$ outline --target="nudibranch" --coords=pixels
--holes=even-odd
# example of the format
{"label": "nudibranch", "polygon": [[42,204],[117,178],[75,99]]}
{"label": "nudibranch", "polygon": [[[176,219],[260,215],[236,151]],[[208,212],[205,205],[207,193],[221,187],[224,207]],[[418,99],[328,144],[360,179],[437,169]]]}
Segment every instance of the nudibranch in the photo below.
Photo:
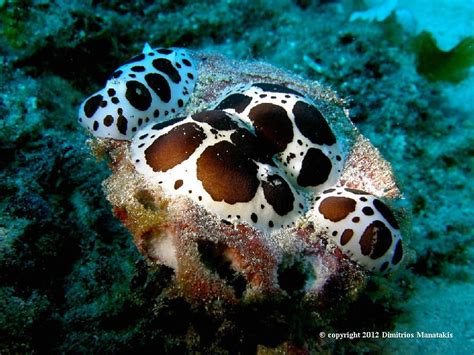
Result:
{"label": "nudibranch", "polygon": [[[250,75],[238,85],[223,82],[218,71],[225,62],[213,59],[199,62],[207,76],[198,87],[199,96],[189,114],[181,113],[195,87],[198,75],[196,62],[183,48],[152,49],[146,44],[143,53],[124,64],[114,72],[104,88],[84,101],[80,109],[79,120],[94,136],[124,141],[122,145],[115,143],[110,149],[123,149],[120,154],[114,154],[116,179],[108,181],[108,195],[118,215],[130,229],[141,252],[151,260],[174,268],[181,287],[198,296],[210,288],[220,298],[228,291],[215,291],[215,276],[210,277],[199,251],[210,249],[212,255],[220,253],[233,270],[248,283],[247,289],[264,293],[279,288],[277,276],[283,265],[299,264],[310,265],[304,290],[309,293],[319,293],[333,273],[345,277],[348,266],[354,275],[360,271],[348,258],[369,271],[389,272],[399,265],[403,257],[402,239],[399,225],[388,205],[375,195],[362,191],[365,187],[347,181],[348,176],[365,176],[370,183],[378,179],[362,165],[353,166],[351,161],[374,162],[379,160],[375,149],[345,150],[344,140],[327,114],[329,104],[320,97],[314,99],[287,85],[270,81],[254,82]],[[346,134],[357,134],[345,115],[338,113]],[[123,186],[131,180],[135,181],[128,188],[127,199],[122,198]],[[137,226],[136,220],[140,220],[144,215],[148,216],[144,227]],[[156,211],[165,211],[155,220]],[[238,69],[234,66],[228,71],[233,73]],[[352,159],[355,150],[359,160]]]}
{"label": "nudibranch", "polygon": [[378,198],[362,191],[338,187],[326,190],[316,197],[316,201],[309,215],[311,220],[326,230],[326,235],[348,256],[371,271],[388,272],[401,262],[403,255],[403,249],[399,224],[388,206]]}
{"label": "nudibranch", "polygon": [[291,183],[297,187],[309,189],[313,192],[317,192],[336,183],[342,169],[342,153],[335,136],[324,117],[313,102],[297,91],[280,85],[264,83],[258,83],[239,86],[225,93],[215,108],[235,114],[252,129],[259,143],[257,148],[269,156],[274,155],[277,163]]}
{"label": "nudibranch", "polygon": [[186,50],[179,48],[163,48],[153,49],[146,43],[142,53],[129,60],[112,73],[104,88],[92,95],[83,102],[79,111],[79,123],[89,130],[94,136],[119,140],[130,140],[140,128],[150,121],[162,121],[170,119],[180,112],[188,101],[197,80],[197,70],[196,65]]}
{"label": "nudibranch", "polygon": [[214,108],[185,118],[152,125],[144,129],[132,140],[131,157],[138,171],[161,186],[168,196],[185,195],[229,222],[245,222],[257,228],[268,230],[293,226],[309,209],[304,194],[309,191],[321,191],[326,187],[335,184],[342,169],[342,154],[333,133],[317,107],[301,94],[284,86],[260,83],[239,86],[224,95]]}

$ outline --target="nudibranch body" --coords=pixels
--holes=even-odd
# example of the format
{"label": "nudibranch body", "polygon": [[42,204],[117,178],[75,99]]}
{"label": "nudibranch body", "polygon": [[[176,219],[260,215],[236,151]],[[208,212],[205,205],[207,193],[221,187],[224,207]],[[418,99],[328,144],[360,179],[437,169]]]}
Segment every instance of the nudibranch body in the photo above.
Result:
{"label": "nudibranch body", "polygon": [[179,48],[165,48],[153,49],[146,43],[143,52],[129,60],[112,73],[104,88],[92,95],[83,102],[79,111],[79,122],[95,136],[120,140],[129,140],[144,125],[151,121],[161,121],[170,119],[180,112],[188,101],[197,80],[197,70],[196,65],[186,50]]}
{"label": "nudibranch body", "polygon": [[325,187],[335,185],[342,168],[342,153],[329,126],[316,106],[296,91],[279,85],[267,84],[247,84],[233,89],[224,96],[211,111],[205,111],[187,118],[153,125],[142,130],[132,141],[131,156],[138,172],[159,184],[167,195],[173,196],[180,195],[188,196],[225,220],[233,222],[245,222],[257,228],[268,231],[293,226],[309,209],[305,192],[322,191]]}
{"label": "nudibranch body", "polygon": [[258,153],[256,136],[239,122],[238,118],[222,111],[204,111],[165,127],[161,124],[157,124],[140,132],[131,143],[131,158],[138,172],[142,173],[148,181],[153,181],[161,186],[165,194],[172,197],[182,195],[190,197],[193,201],[211,211],[229,222],[246,222],[257,228],[266,229],[293,225],[298,214],[302,215],[305,208],[303,199],[287,180],[271,159]]}
{"label": "nudibranch body", "polygon": [[314,103],[295,90],[279,85],[263,83],[241,85],[224,94],[215,108],[235,114],[243,121],[247,123],[255,134],[259,143],[258,148],[270,156],[274,155],[278,164],[292,184],[299,188],[308,188],[314,193],[334,185],[337,181],[343,166],[341,149],[332,130],[323,116]]}
{"label": "nudibranch body", "polygon": [[[273,261],[268,268],[277,264],[270,251],[277,248],[273,240],[287,234],[291,244],[305,243],[309,254],[326,255],[320,246],[328,241],[337,246],[346,256],[371,271],[386,272],[393,270],[403,258],[400,228],[389,208],[378,198],[362,191],[346,189],[341,174],[348,169],[341,142],[323,113],[320,103],[291,88],[273,83],[246,83],[227,88],[215,103],[209,103],[208,110],[189,115],[177,116],[189,99],[197,80],[197,66],[184,49],[154,49],[146,45],[142,53],[117,69],[102,90],[85,100],[80,109],[79,120],[94,136],[119,140],[131,140],[127,157],[131,159],[128,165],[141,175],[146,186],[160,197],[172,202],[186,200],[197,210],[203,207],[216,223],[235,230],[226,255],[235,255],[236,241],[259,243]],[[156,239],[150,258],[178,269],[180,251],[172,244],[184,237],[183,243],[192,243],[185,238],[197,238],[198,242],[215,243],[222,230],[209,231],[210,235],[187,235],[182,228],[194,230],[193,222],[173,213],[164,225],[157,221],[149,233],[136,232],[136,238],[146,245]],[[244,271],[251,263],[241,251],[240,257],[232,261],[234,269],[250,277],[251,271]],[[274,270],[264,270],[268,278],[275,274]],[[228,243],[219,239],[219,249]],[[299,236],[307,236],[303,243]]]}
{"label": "nudibranch body", "polygon": [[362,191],[338,187],[326,190],[320,195],[316,197],[316,202],[309,214],[309,219],[313,222],[326,230],[326,235],[348,256],[371,271],[388,272],[401,262],[403,255],[403,251],[400,228],[398,223],[388,206],[379,199]]}

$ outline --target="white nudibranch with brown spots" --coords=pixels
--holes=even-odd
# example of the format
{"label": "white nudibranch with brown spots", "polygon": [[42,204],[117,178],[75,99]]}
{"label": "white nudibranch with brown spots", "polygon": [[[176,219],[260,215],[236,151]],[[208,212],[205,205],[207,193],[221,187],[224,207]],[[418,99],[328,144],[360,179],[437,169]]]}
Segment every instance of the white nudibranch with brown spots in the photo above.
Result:
{"label": "white nudibranch with brown spots", "polygon": [[302,221],[311,221],[317,232],[340,248],[349,258],[372,271],[388,272],[402,261],[403,253],[399,227],[389,208],[376,197],[360,191],[334,187],[338,182],[344,166],[344,156],[336,136],[315,102],[291,88],[269,83],[242,84],[229,89],[206,111],[180,118],[176,116],[187,103],[197,81],[197,66],[186,50],[178,48],[166,48],[153,49],[146,43],[142,53],[126,62],[113,73],[103,88],[85,100],[80,107],[79,122],[95,136],[120,140],[131,140],[130,155],[136,170],[150,183],[163,191],[164,196],[171,198],[185,196],[226,222],[235,224],[246,223],[269,236],[280,229],[298,228]]}
{"label": "white nudibranch with brown spots", "polygon": [[194,88],[197,78],[197,67],[190,55],[184,48],[163,48],[153,49],[146,43],[142,53],[134,57],[115,70],[108,80],[104,88],[92,95],[83,102],[79,111],[79,123],[89,130],[94,136],[119,140],[130,140],[142,126],[151,121],[162,121],[171,119],[182,110]]}
{"label": "white nudibranch with brown spots", "polygon": [[337,181],[343,166],[341,149],[328,123],[314,103],[295,90],[278,85],[262,83],[239,86],[224,94],[215,108],[237,115],[240,119],[251,127],[259,143],[259,149],[269,156],[275,155],[276,161],[288,179],[295,187],[307,189],[313,192],[317,192],[334,185]]}
{"label": "white nudibranch with brown spots", "polygon": [[327,190],[317,197],[313,208],[309,213],[309,219],[316,225],[325,230],[327,237],[335,243],[346,255],[371,271],[389,272],[400,263],[403,257],[403,251],[400,228],[397,221],[388,206],[379,199],[374,196],[359,190],[347,189],[338,187]]}
{"label": "white nudibranch with brown spots", "polygon": [[324,189],[335,184],[342,169],[342,154],[333,132],[316,106],[297,91],[279,85],[259,83],[238,86],[223,96],[213,109],[183,118],[148,126],[133,138],[131,149],[131,158],[138,171],[163,188],[164,193],[170,196],[187,196],[225,220],[235,223],[245,222],[263,231],[270,232],[275,229],[293,227],[309,208],[307,195]]}

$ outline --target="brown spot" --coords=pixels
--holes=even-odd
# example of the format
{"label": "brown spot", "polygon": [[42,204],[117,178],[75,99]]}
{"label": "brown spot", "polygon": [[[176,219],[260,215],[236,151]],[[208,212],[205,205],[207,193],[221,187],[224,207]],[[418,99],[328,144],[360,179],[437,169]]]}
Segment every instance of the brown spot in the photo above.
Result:
{"label": "brown spot", "polygon": [[201,127],[194,123],[185,123],[175,127],[165,134],[157,138],[145,151],[145,157],[148,165],[156,172],[165,172],[189,158],[204,140],[206,136]]}
{"label": "brown spot", "polygon": [[180,186],[181,188],[183,184],[183,180],[179,179],[180,180],[176,180],[174,184],[174,189],[176,190],[180,188]]}
{"label": "brown spot", "polygon": [[215,109],[218,110],[222,110],[230,108],[232,108],[238,113],[242,113],[252,100],[252,98],[248,96],[241,94],[232,94],[223,99],[216,107]]}
{"label": "brown spot", "polygon": [[403,256],[403,251],[402,242],[403,241],[399,240],[396,245],[392,260],[392,264],[396,265],[397,264],[401,261]]}
{"label": "brown spot", "polygon": [[244,128],[237,128],[231,135],[231,141],[240,149],[241,153],[253,159],[273,166],[275,165],[271,157],[262,150],[260,142],[254,134],[248,130]]}
{"label": "brown spot", "polygon": [[130,68],[132,71],[137,72],[143,72],[145,71],[145,67],[143,66],[134,66]]}
{"label": "brown spot", "polygon": [[127,90],[126,91],[125,96],[129,103],[135,108],[142,111],[147,110],[150,106],[152,102],[152,97],[148,89],[139,81],[132,80],[126,82],[126,86]]}
{"label": "brown spot", "polygon": [[294,153],[290,153],[286,158],[286,163],[289,164],[290,164],[292,159],[296,158],[296,155]]}
{"label": "brown spot", "polygon": [[[161,121],[153,125],[152,128],[153,130],[157,130],[158,131],[166,127],[174,125],[183,120],[187,118],[185,117],[178,117],[164,121]],[[150,137],[153,138],[153,137],[154,136]]]}
{"label": "brown spot", "polygon": [[293,138],[293,129],[292,124],[287,114],[286,110],[279,106],[269,103],[262,103],[252,108],[249,113],[249,117],[253,124],[257,138],[259,139],[261,148],[266,150],[270,154],[274,154],[283,151]]}
{"label": "brown spot", "polygon": [[181,81],[181,77],[179,73],[169,60],[164,58],[160,58],[153,60],[152,64],[154,68],[166,74],[174,83],[178,83]]}
{"label": "brown spot", "polygon": [[327,180],[332,168],[332,164],[330,159],[319,149],[314,148],[310,148],[305,156],[303,160],[301,169],[299,174],[297,178],[297,182],[301,187],[316,186],[322,184],[327,181]]}
{"label": "brown spot", "polygon": [[336,143],[336,139],[326,120],[318,109],[314,106],[301,101],[298,101],[294,106],[293,111],[295,118],[295,123],[301,133],[313,143],[320,145],[331,145]]}
{"label": "brown spot", "polygon": [[346,229],[341,236],[340,241],[341,245],[344,245],[348,243],[351,239],[354,233],[352,229]]}
{"label": "brown spot", "polygon": [[171,98],[171,89],[167,79],[161,75],[156,73],[150,73],[145,75],[145,79],[147,83],[150,87],[159,97],[164,103],[168,103]]}
{"label": "brown spot", "polygon": [[300,96],[304,96],[302,94],[297,91],[281,85],[265,83],[258,83],[252,85],[259,88],[267,92],[284,93],[292,94]]}
{"label": "brown spot", "polygon": [[109,79],[114,78],[116,79],[120,77],[120,75],[124,72],[120,70],[119,70],[115,72],[109,77]]}
{"label": "brown spot", "polygon": [[294,196],[287,182],[283,178],[278,175],[272,175],[267,177],[267,181],[262,181],[262,186],[265,198],[270,205],[272,206],[276,213],[282,216],[293,210]]}
{"label": "brown spot", "polygon": [[356,206],[356,201],[350,198],[344,197],[327,197],[320,203],[319,208],[319,212],[327,219],[333,222],[337,222],[347,217],[350,213],[354,211]]}
{"label": "brown spot", "polygon": [[365,215],[370,216],[374,214],[374,210],[370,207],[367,206],[363,208],[362,211]]}
{"label": "brown spot", "polygon": [[128,126],[128,121],[120,112],[119,115],[117,119],[117,128],[120,133],[124,135],[126,135]]}
{"label": "brown spot", "polygon": [[205,149],[197,161],[197,177],[202,183],[204,188],[215,201],[223,201],[232,204],[239,202],[247,202],[253,199],[259,185],[257,177],[257,165],[250,159],[244,156],[235,145],[227,141],[223,141],[216,144]]}
{"label": "brown spot", "polygon": [[165,54],[165,55],[173,53],[173,50],[166,48],[159,48],[161,49],[157,49],[157,52],[161,54]]}
{"label": "brown spot", "polygon": [[364,231],[359,242],[361,249],[362,254],[368,256],[372,259],[376,259],[382,256],[387,252],[389,248],[392,243],[392,236],[390,231],[382,221],[376,220],[367,227]]}
{"label": "brown spot", "polygon": [[238,124],[235,123],[228,115],[228,114],[223,111],[217,110],[211,110],[209,111],[205,111],[192,115],[192,119],[199,122],[203,122],[208,124],[212,127],[218,130],[230,130],[239,128]]}
{"label": "brown spot", "polygon": [[378,212],[382,215],[393,228],[398,229],[399,229],[399,225],[393,214],[388,206],[381,201],[377,199],[376,198],[373,202],[374,207],[376,208]]}
{"label": "brown spot", "polygon": [[103,122],[106,127],[108,127],[112,125],[113,123],[113,117],[110,115],[108,115],[104,118]]}
{"label": "brown spot", "polygon": [[95,114],[99,107],[103,99],[103,95],[98,94],[89,98],[86,102],[84,106],[84,112],[86,116],[86,117],[90,118],[91,117]]}

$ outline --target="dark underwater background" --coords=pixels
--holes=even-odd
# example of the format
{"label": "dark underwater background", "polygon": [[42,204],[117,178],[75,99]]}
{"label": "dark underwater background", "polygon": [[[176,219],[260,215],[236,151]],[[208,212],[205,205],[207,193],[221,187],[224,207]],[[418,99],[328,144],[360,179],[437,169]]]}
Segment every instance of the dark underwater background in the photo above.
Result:
{"label": "dark underwater background", "polygon": [[[405,197],[405,208],[411,220],[411,234],[405,238],[409,253],[403,270],[390,278],[375,278],[357,305],[331,331],[451,332],[450,339],[383,339],[327,340],[310,352],[472,353],[474,346],[473,220],[474,84],[474,4],[469,1],[347,1],[290,0],[264,1],[82,1],[2,0],[0,8],[0,353],[113,353],[144,352],[265,353],[285,341],[292,326],[276,316],[268,325],[268,309],[252,308],[227,320],[216,320],[203,309],[195,309],[181,299],[166,300],[159,297],[171,278],[169,269],[157,267],[148,269],[127,231],[113,215],[100,186],[109,173],[106,161],[96,161],[85,142],[89,135],[77,124],[77,110],[83,99],[103,85],[109,73],[127,59],[140,52],[146,41],[154,47],[185,47],[216,52],[237,59],[265,61],[333,88],[347,103],[351,120],[391,163]],[[318,336],[310,330],[303,337]]]}

